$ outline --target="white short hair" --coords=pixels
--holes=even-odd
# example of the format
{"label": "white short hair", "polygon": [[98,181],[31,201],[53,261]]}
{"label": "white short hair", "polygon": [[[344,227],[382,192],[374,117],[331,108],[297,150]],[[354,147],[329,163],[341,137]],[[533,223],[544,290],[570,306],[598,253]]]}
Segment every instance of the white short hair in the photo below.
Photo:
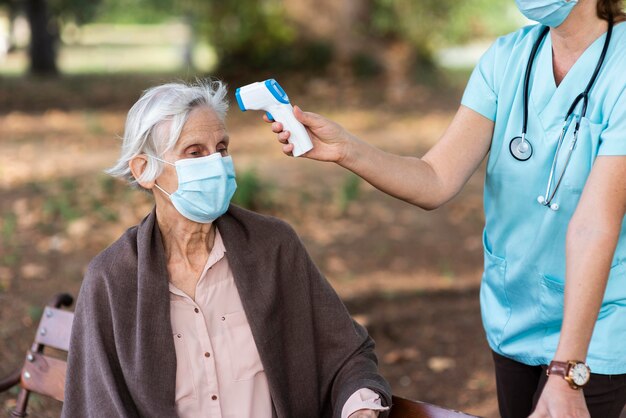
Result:
{"label": "white short hair", "polygon": [[138,181],[151,181],[155,179],[162,173],[163,163],[153,158],[149,158],[145,170],[139,178],[134,178],[129,166],[129,161],[136,156],[143,154],[161,157],[175,146],[191,110],[200,106],[206,106],[214,111],[221,121],[224,121],[228,107],[228,102],[226,98],[227,89],[225,84],[216,80],[198,80],[194,83],[170,83],[150,88],[144,92],[140,98],[129,111],[127,116],[121,149],[121,155],[116,164],[106,171],[110,175],[124,179],[136,186]]}

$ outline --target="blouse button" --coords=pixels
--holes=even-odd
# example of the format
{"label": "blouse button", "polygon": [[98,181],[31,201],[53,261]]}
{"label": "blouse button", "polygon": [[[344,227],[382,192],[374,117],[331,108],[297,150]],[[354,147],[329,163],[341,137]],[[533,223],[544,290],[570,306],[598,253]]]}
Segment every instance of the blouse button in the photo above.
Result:
{"label": "blouse button", "polygon": [[218,396],[214,395],[210,398],[213,400],[217,400],[217,397]]}
{"label": "blouse button", "polygon": [[199,313],[199,309],[196,307],[195,309],[194,307],[194,312],[197,313]]}
{"label": "blouse button", "polygon": [[205,351],[204,356],[208,358],[209,356],[210,358],[210,353],[208,352],[206,352]]}

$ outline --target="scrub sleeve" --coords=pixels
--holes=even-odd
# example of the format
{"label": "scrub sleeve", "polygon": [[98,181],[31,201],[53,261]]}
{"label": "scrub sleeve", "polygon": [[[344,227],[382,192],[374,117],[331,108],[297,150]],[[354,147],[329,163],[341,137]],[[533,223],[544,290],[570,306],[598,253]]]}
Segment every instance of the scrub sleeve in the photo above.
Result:
{"label": "scrub sleeve", "polygon": [[626,155],[626,88],[624,88],[618,98],[608,118],[608,123],[606,127],[602,132],[600,136],[600,144],[598,156],[621,156]]}
{"label": "scrub sleeve", "polygon": [[498,48],[498,41],[496,41],[482,57],[472,73],[463,96],[461,104],[477,112],[488,119],[496,121],[497,100],[497,96],[494,67],[497,61],[496,56]]}

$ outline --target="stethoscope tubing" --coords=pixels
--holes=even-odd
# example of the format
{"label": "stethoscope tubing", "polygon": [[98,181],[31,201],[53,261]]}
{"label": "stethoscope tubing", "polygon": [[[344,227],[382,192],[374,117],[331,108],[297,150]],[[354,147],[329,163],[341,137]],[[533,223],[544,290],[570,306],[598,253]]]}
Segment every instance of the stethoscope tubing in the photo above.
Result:
{"label": "stethoscope tubing", "polygon": [[[585,117],[589,101],[589,94],[595,83],[605,60],[612,35],[613,25],[613,19],[609,18],[606,38],[599,59],[592,75],[584,91],[577,96],[571,104],[566,114],[551,167],[546,190],[545,195],[538,197],[539,203],[549,207],[554,210],[558,210],[558,205],[551,203],[562,181],[577,142],[581,120]],[[516,145],[518,150],[529,147],[532,151],[532,145],[528,142],[526,138],[528,119],[528,104],[530,89],[530,78],[534,61],[540,46],[550,29],[549,27],[544,27],[534,44],[530,54],[524,77],[524,91],[523,102],[524,106],[522,131],[520,143]],[[557,168],[559,155],[568,129],[574,118],[576,119],[572,142],[569,148],[565,163],[558,177],[555,178],[555,173]],[[582,100],[581,114],[574,116],[574,112]],[[530,156],[525,159],[521,159],[513,153],[513,149],[511,149],[511,153],[514,158],[520,161],[526,161]],[[552,184],[556,181],[554,189],[552,189]]]}
{"label": "stethoscope tubing", "polygon": [[525,141],[525,137],[527,132],[528,114],[528,102],[530,90],[530,78],[535,58],[536,58],[537,52],[543,40],[549,31],[550,29],[547,25],[542,30],[537,41],[533,45],[528,62],[525,73],[524,82],[524,91],[523,102],[524,106],[523,117],[522,138],[522,142]]}

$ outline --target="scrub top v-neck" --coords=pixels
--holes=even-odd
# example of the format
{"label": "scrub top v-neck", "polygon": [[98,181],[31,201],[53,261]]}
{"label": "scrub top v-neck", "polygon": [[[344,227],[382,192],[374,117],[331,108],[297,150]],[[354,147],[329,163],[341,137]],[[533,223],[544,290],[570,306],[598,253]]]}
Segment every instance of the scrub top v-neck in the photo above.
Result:
{"label": "scrub top v-neck", "polygon": [[[596,157],[602,155],[626,155],[626,23],[615,24],[604,64],[590,95],[586,117],[582,118],[578,141],[554,201],[559,204],[559,211],[554,211],[538,203],[537,196],[544,194],[565,114],[573,101],[585,88],[599,59],[606,35],[602,35],[587,48],[557,87],[553,75],[551,34],[542,41],[531,74],[527,137],[535,150],[528,161],[517,161],[509,151],[510,140],[522,133],[524,73],[530,52],[542,29],[540,25],[530,26],[498,39],[484,55],[472,74],[461,103],[495,122],[485,181],[484,204],[486,221],[483,237],[485,263],[481,289],[481,307],[483,322],[490,346],[495,352],[529,365],[548,364],[554,356],[562,322],[565,279],[565,240],[568,224],[575,210]],[[607,289],[591,341],[587,361],[595,374],[626,374],[626,221],[623,225],[611,268]],[[557,171],[563,166],[566,147],[570,144],[574,127],[572,122],[565,139]],[[573,114],[580,115],[580,105]]]}

